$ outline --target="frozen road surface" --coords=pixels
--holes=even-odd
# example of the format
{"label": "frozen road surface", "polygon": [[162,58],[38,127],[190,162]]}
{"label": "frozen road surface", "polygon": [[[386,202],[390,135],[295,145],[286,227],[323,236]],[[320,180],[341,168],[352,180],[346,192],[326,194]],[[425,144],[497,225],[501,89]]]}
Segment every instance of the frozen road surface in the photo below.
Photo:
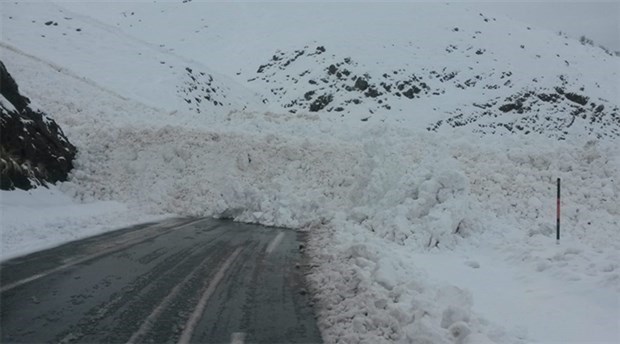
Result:
{"label": "frozen road surface", "polygon": [[41,343],[45,342],[76,343],[316,343],[321,341],[308,295],[305,290],[300,249],[300,234],[293,231],[208,219],[173,219],[157,224],[142,225],[117,231],[4,262],[0,267],[0,342]]}

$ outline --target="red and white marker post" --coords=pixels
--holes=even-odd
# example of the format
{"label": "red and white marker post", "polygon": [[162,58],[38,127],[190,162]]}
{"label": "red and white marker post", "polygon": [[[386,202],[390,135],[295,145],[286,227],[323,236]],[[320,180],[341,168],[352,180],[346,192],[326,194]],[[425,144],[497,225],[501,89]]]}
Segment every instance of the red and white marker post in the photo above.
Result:
{"label": "red and white marker post", "polygon": [[556,244],[558,244],[559,246],[560,238],[560,197],[560,178],[557,178],[557,203],[556,224]]}

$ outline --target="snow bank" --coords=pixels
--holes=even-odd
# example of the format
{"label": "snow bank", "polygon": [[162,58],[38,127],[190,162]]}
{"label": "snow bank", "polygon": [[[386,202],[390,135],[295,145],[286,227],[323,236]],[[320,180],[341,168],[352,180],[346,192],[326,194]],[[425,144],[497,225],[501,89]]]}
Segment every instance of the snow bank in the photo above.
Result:
{"label": "snow bank", "polygon": [[135,224],[159,220],[169,216],[163,215],[144,215],[118,202],[104,201],[81,203],[77,202],[60,191],[56,187],[52,186],[48,189],[42,187],[27,191],[20,190],[8,191],[0,191],[1,231],[1,239],[0,260],[5,260],[72,241]]}
{"label": "snow bank", "polygon": [[[516,142],[507,140],[500,151],[494,148],[463,144],[454,151],[470,179],[471,193],[487,211],[481,218],[491,227],[496,229],[483,239],[509,254],[512,261],[521,263],[526,262],[539,271],[551,269],[558,278],[569,278],[586,271],[603,286],[619,290],[619,271],[612,265],[620,259],[620,244],[617,239],[620,226],[620,149],[615,141],[593,141],[569,143],[548,143],[524,140]],[[556,178],[562,178],[562,241],[566,244],[551,250],[546,249],[555,239],[555,214]]]}
{"label": "snow bank", "polygon": [[83,148],[70,182],[64,184],[62,189],[81,199],[96,199],[136,200],[154,210],[190,215],[227,217],[240,221],[295,228],[302,228],[332,221],[338,214],[346,214],[346,221],[363,226],[379,236],[398,243],[423,247],[452,244],[452,234],[467,230],[466,214],[471,211],[467,177],[459,171],[456,160],[430,154],[423,148],[429,145],[442,146],[441,141],[429,135],[408,139],[404,138],[390,142],[381,142],[385,129],[366,134],[373,139],[357,142],[334,139],[320,141],[267,134],[262,135],[221,131],[217,132],[168,126],[159,129],[111,128],[87,134],[89,143]]}
{"label": "snow bank", "polygon": [[[371,191],[368,204],[339,214],[316,235],[311,246],[316,252],[317,272],[311,276],[322,304],[321,313],[322,325],[328,338],[338,338],[348,342],[466,342],[474,339],[459,338],[466,332],[480,340],[481,333],[500,343],[543,340],[564,342],[577,338],[614,342],[619,336],[612,316],[618,309],[617,297],[619,272],[614,262],[620,259],[617,239],[619,192],[617,181],[620,176],[619,150],[613,142],[590,142],[579,144],[557,143],[535,139],[515,141],[469,143],[463,138],[446,143],[438,137],[402,138],[403,144],[386,144],[403,165],[384,160],[381,171],[385,174],[409,171],[406,177],[381,179],[397,181],[382,194]],[[558,312],[558,302],[533,301],[532,297],[493,287],[505,278],[514,283],[510,271],[504,275],[493,273],[483,274],[480,280],[467,284],[455,276],[448,276],[435,286],[427,277],[442,267],[431,257],[422,261],[413,253],[461,251],[473,244],[472,252],[486,248],[480,256],[495,256],[498,260],[521,266],[532,275],[546,271],[554,281],[562,281],[555,290],[545,289],[563,296],[561,301],[582,302],[583,287],[598,290],[597,299],[606,299],[609,305],[601,310],[597,300],[591,304],[592,320],[580,316],[570,317],[568,322],[581,331],[599,330],[596,334],[575,335],[578,330],[564,331],[564,324],[547,319],[543,324],[553,324],[553,331],[541,332],[537,325],[527,321],[529,311],[540,310],[550,313]],[[505,302],[505,306],[495,305],[501,312],[492,312],[485,306],[477,308],[488,315],[500,315],[489,324],[474,313],[475,301],[468,291],[458,289],[447,296],[443,291],[447,283],[470,287],[481,302],[487,299],[486,293],[505,294],[494,301]],[[565,209],[562,245],[555,246],[555,176],[564,179],[563,205]],[[449,156],[449,160],[422,158],[407,160],[403,156],[415,151],[415,147],[423,147],[427,156]],[[480,263],[462,258],[461,265],[479,269]],[[521,296],[521,302],[531,306],[513,307],[512,296]],[[585,283],[565,292],[566,283]],[[531,338],[519,323],[533,328]],[[528,288],[536,288],[536,282],[522,283]],[[517,311],[517,317],[505,316],[511,310]],[[504,319],[515,319],[518,324],[508,323]]]}

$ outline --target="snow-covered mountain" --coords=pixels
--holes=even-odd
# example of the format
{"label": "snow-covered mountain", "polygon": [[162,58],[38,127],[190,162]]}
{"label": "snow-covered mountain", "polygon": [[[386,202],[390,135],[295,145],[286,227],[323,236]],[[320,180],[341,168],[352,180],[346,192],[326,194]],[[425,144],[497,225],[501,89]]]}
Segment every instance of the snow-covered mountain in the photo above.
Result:
{"label": "snow-covered mountain", "polygon": [[620,61],[598,48],[586,47],[554,33],[538,30],[508,19],[482,13],[459,4],[372,4],[320,3],[222,4],[188,2],[165,5],[127,4],[94,10],[91,4],[71,4],[72,9],[97,16],[100,20],[177,54],[199,58],[201,62],[236,79],[239,83],[260,93],[264,102],[275,112],[320,112],[333,118],[345,117],[359,120],[404,122],[434,130],[446,124],[450,127],[466,126],[470,130],[485,133],[506,131],[524,133],[545,131],[552,136],[563,138],[569,133],[595,132],[599,135],[618,135],[619,112],[617,103]]}
{"label": "snow-covered mountain", "polygon": [[[65,67],[100,84],[154,105],[185,113],[179,117],[247,109],[260,110],[263,103],[273,112],[317,112],[336,120],[387,121],[430,130],[461,127],[480,133],[544,132],[553,137],[564,138],[570,133],[617,136],[620,131],[617,99],[620,61],[599,49],[503,18],[485,14],[457,4],[250,3],[216,3],[192,1],[155,3],[65,3],[61,6],[36,4],[6,5],[5,14],[13,24],[5,27],[6,41],[35,54],[40,52],[54,62],[73,61]],[[119,48],[129,54],[106,54]]]}
{"label": "snow-covered mountain", "polygon": [[[309,231],[309,255],[315,270],[309,278],[316,296],[320,327],[327,342],[478,343],[490,340],[501,343],[588,341],[615,342],[619,267],[617,231],[620,221],[620,166],[618,102],[620,59],[590,46],[464,5],[420,3],[236,3],[185,1],[148,2],[2,3],[2,58],[23,82],[23,88],[58,116],[58,120],[80,151],[73,175],[60,189],[79,200],[113,200],[133,204],[136,213],[148,212],[221,217]],[[555,180],[563,180],[563,242],[556,246],[551,223],[555,223]]]}

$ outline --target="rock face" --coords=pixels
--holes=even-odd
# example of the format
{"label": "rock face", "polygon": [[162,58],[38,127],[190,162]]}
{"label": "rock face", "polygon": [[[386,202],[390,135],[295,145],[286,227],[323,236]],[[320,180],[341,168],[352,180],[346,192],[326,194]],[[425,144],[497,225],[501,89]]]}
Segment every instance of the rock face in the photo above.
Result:
{"label": "rock face", "polygon": [[419,71],[415,73],[406,73],[404,68],[371,73],[351,57],[328,56],[325,46],[306,46],[302,49],[287,52],[278,50],[268,62],[259,66],[258,71],[247,80],[249,84],[261,84],[269,89],[276,103],[280,104],[291,113],[301,111],[320,112],[360,112],[360,108],[354,106],[362,104],[367,106],[366,111],[371,114],[378,111],[392,110],[391,102],[403,99],[414,101],[418,98],[436,96],[446,92],[442,89],[430,87],[425,80],[439,77],[449,80],[456,75],[452,72],[433,72]]}
{"label": "rock face", "polygon": [[4,64],[0,60],[0,190],[11,190],[17,188],[26,190],[37,186],[66,180],[69,172],[74,167],[72,163],[76,153],[76,149],[68,140],[58,125],[44,113],[33,109],[29,106],[30,100],[19,93],[17,84],[7,70]]}
{"label": "rock face", "polygon": [[483,104],[475,104],[476,110],[452,112],[448,119],[439,121],[426,128],[430,131],[437,131],[441,126],[460,127],[470,127],[472,131],[482,134],[502,135],[513,133],[528,134],[533,133],[542,134],[560,140],[566,140],[571,130],[579,131],[597,139],[614,138],[620,137],[620,108],[602,99],[593,99],[577,92],[567,92],[562,85],[551,89],[541,88],[533,88],[517,92],[509,97],[492,99]]}
{"label": "rock face", "polygon": [[[306,112],[319,112],[322,116],[355,117],[364,122],[375,116],[379,119],[392,115],[396,118],[421,112],[435,114],[440,118],[426,126],[427,131],[462,130],[484,135],[541,135],[560,140],[567,140],[574,136],[586,136],[598,139],[620,138],[620,111],[616,99],[609,99],[602,79],[582,78],[567,66],[558,67],[554,58],[546,62],[553,67],[549,71],[519,68],[500,61],[498,53],[481,47],[450,44],[439,54],[455,63],[439,64],[417,59],[399,61],[395,59],[389,63],[370,64],[365,57],[339,54],[337,49],[316,42],[296,50],[276,50],[272,57],[251,72],[244,72],[248,82],[253,88],[268,90],[272,95],[264,103],[279,106],[291,113]],[[464,28],[454,28],[453,32],[463,33]],[[558,52],[556,58],[566,62]],[[543,58],[537,54],[536,60]]]}

